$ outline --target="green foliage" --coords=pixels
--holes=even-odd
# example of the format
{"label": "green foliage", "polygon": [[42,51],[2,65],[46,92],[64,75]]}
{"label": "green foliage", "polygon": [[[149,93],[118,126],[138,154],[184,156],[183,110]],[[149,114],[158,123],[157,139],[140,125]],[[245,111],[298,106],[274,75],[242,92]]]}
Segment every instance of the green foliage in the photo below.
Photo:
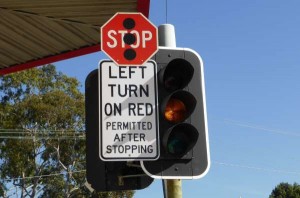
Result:
{"label": "green foliage", "polygon": [[[12,184],[20,190],[21,197],[90,197],[93,195],[84,187],[85,179],[85,147],[84,132],[84,96],[79,90],[79,83],[77,79],[68,77],[57,71],[53,65],[48,65],[43,67],[0,77],[0,131],[0,175],[0,196],[4,196],[7,190],[6,186]],[[99,197],[133,197],[133,191],[124,192],[104,193],[97,195]],[[3,131],[8,138],[1,138]]]}
{"label": "green foliage", "polygon": [[[10,116],[14,116],[14,123],[10,123],[14,128],[18,127],[21,128],[25,126],[26,128],[31,127],[32,124],[38,123],[40,127],[48,127],[68,129],[70,128],[83,129],[84,111],[84,98],[78,89],[79,83],[75,78],[71,78],[61,73],[56,72],[54,65],[48,65],[39,69],[33,69],[18,73],[1,77],[0,78],[1,83],[0,86],[2,106],[6,108],[6,112],[11,107]],[[80,123],[76,123],[76,121],[82,121]],[[7,122],[2,124],[7,126]]]}
{"label": "green foliage", "polygon": [[4,197],[5,190],[6,190],[3,184],[0,182],[0,197]]}
{"label": "green foliage", "polygon": [[296,183],[293,184],[293,185],[286,183],[280,183],[280,184],[276,186],[269,197],[270,198],[300,198],[300,185]]}

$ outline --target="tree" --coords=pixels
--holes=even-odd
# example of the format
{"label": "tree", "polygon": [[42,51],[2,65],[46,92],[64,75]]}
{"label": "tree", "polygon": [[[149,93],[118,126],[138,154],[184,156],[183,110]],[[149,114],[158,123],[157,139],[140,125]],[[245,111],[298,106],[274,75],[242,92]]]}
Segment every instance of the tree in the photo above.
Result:
{"label": "tree", "polygon": [[276,186],[269,197],[270,198],[300,198],[300,185],[296,183],[293,184],[293,185],[286,183],[280,183],[280,184]]}
{"label": "tree", "polygon": [[[9,190],[13,186],[19,190],[14,193],[21,197],[88,197],[92,194],[84,187],[85,179],[85,151],[84,128],[84,97],[79,88],[80,84],[77,79],[68,77],[60,72],[57,72],[53,65],[48,65],[43,67],[32,69],[6,76],[0,77],[0,175],[0,195],[9,197]],[[133,197],[120,194],[120,197]],[[108,195],[107,193],[102,196]]]}

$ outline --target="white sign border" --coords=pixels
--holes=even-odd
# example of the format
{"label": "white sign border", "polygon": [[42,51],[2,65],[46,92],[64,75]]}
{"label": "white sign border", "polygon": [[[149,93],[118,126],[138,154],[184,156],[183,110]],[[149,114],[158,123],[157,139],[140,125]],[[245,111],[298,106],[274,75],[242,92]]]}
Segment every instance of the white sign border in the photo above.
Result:
{"label": "white sign border", "polygon": [[[102,98],[101,75],[101,65],[105,62],[109,62],[118,66],[120,66],[113,61],[114,60],[104,59],[99,62],[98,67],[98,82],[99,88],[98,86],[99,94],[99,145],[99,156],[102,161],[153,161],[159,159],[160,155],[160,144],[159,123],[159,112],[158,106],[159,108],[158,101],[158,82],[157,77],[158,79],[157,73],[158,75],[157,63],[153,60],[149,60],[143,64],[148,63],[149,63],[153,64],[154,72],[155,100],[155,115],[156,127],[155,125],[156,131],[156,149],[157,153],[156,153],[155,157],[143,157],[139,158],[135,157],[124,157],[108,158],[103,156],[102,153],[102,140],[105,138],[102,138],[103,134],[102,129],[102,121],[101,123],[102,117]],[[138,66],[136,65],[131,65],[134,66]],[[142,66],[144,65],[139,65]]]}

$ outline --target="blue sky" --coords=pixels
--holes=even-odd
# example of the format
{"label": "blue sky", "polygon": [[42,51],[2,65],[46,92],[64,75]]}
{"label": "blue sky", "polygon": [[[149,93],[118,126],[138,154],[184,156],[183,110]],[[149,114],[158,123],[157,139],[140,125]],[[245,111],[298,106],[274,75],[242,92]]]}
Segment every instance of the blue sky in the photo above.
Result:
{"label": "blue sky", "polygon": [[[296,0],[283,1],[275,0],[229,0],[225,1],[217,0],[204,1],[192,0],[174,0],[168,2],[168,22],[174,25],[176,29],[177,46],[192,48],[200,54],[204,61],[208,117],[210,146],[212,165],[208,174],[203,179],[183,181],[183,197],[230,198],[257,198],[268,197],[274,187],[281,182],[300,183],[300,124],[299,120],[300,116],[300,18],[299,10],[300,2]],[[84,87],[84,80],[89,72],[96,68],[100,59],[107,58],[104,53],[100,52],[80,57],[55,63],[61,71],[80,80]],[[150,19],[156,26],[166,23],[165,1],[152,0],[150,8]],[[135,198],[163,197],[161,181],[157,179],[149,188],[137,192]]]}

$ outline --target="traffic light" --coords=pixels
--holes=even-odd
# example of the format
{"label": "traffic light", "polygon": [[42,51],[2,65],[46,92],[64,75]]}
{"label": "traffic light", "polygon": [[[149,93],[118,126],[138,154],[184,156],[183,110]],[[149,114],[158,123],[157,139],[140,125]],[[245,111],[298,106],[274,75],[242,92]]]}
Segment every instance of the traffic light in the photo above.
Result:
{"label": "traffic light", "polygon": [[155,161],[143,161],[141,164],[145,172],[153,178],[170,179],[196,179],[204,176],[207,172],[210,166],[206,109],[203,69],[203,64],[201,58],[195,51],[184,48],[170,48],[162,47],[159,51],[152,59],[157,62],[158,70],[158,97],[160,144],[160,158]]}
{"label": "traffic light", "polygon": [[116,161],[113,162],[109,161],[104,162],[100,160],[99,153],[99,99],[98,70],[95,70],[90,73],[86,79],[85,86],[85,92],[86,128],[86,168],[87,180],[91,185],[94,190],[99,191],[106,191],[129,190],[135,190],[142,189],[147,187],[153,182],[153,178],[146,176],[140,166],[139,161],[130,163],[125,161],[120,162]]}

